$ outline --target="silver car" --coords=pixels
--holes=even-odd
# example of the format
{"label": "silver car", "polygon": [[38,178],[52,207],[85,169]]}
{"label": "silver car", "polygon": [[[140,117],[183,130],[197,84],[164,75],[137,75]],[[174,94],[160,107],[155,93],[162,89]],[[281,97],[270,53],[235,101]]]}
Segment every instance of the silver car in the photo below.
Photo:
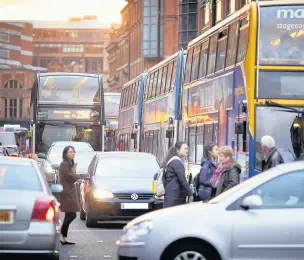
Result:
{"label": "silver car", "polygon": [[157,211],[142,216],[130,222],[124,229],[123,234],[117,242],[119,259],[156,260],[188,260],[192,259],[203,260],[218,260],[249,259],[268,260],[291,259],[295,260],[304,258],[304,162],[283,164],[248,180],[215,198],[208,203],[199,202]]}
{"label": "silver car", "polygon": [[44,176],[35,160],[9,157],[0,157],[0,258],[6,259],[9,256],[23,256],[23,259],[32,259],[31,256],[44,256],[40,259],[44,259],[59,260],[59,232],[60,228],[59,211],[59,205],[56,199],[52,194],[56,194],[62,192],[62,185],[52,185],[50,189]]}

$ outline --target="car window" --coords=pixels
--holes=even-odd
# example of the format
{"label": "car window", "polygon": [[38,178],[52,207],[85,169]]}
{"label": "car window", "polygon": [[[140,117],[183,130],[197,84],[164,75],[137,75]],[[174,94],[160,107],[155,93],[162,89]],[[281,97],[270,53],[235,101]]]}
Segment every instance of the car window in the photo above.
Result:
{"label": "car window", "polygon": [[35,168],[31,165],[13,165],[1,164],[0,167],[0,190],[3,189],[21,190],[38,191],[43,191],[42,186],[37,172]]}
{"label": "car window", "polygon": [[296,171],[284,174],[269,181],[256,188],[240,200],[239,205],[244,198],[251,195],[259,195],[263,202],[262,206],[258,209],[268,209],[297,208],[304,208],[304,171],[303,170],[299,171]]}
{"label": "car window", "polygon": [[152,157],[137,157],[133,158],[129,157],[113,158],[100,158],[95,172],[95,176],[104,176],[116,178],[116,177],[121,178],[153,178],[155,174],[159,172],[159,165],[156,158]]}

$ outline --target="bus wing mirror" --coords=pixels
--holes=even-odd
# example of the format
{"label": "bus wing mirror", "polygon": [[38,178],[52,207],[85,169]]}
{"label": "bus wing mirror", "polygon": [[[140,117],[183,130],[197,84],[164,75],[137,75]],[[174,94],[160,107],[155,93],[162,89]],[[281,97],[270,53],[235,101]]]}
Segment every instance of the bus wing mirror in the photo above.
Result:
{"label": "bus wing mirror", "polygon": [[246,132],[246,121],[239,121],[235,122],[235,134],[245,134]]}
{"label": "bus wing mirror", "polygon": [[173,131],[171,130],[166,130],[166,138],[170,139],[171,138],[173,137]]}
{"label": "bus wing mirror", "polygon": [[248,111],[247,106],[247,104],[243,104],[241,109],[242,113],[246,113],[247,115],[247,109]]}
{"label": "bus wing mirror", "polygon": [[135,140],[136,138],[136,133],[131,133],[131,139]]}

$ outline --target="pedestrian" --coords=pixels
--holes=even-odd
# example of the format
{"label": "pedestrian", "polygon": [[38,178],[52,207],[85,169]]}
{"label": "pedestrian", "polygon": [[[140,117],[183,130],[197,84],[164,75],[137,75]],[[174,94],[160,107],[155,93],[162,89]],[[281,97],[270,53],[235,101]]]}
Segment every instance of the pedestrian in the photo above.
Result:
{"label": "pedestrian", "polygon": [[[216,196],[222,193],[239,184],[240,180],[241,166],[237,163],[233,157],[233,150],[231,147],[227,146],[222,146],[224,147],[220,147],[218,152],[219,160],[221,164],[220,168],[216,171],[215,175]],[[216,173],[219,172],[219,174]]]}
{"label": "pedestrian", "polygon": [[268,135],[266,135],[261,138],[261,144],[262,150],[264,154],[264,158],[262,161],[262,171],[265,171],[280,164],[284,163],[284,161],[281,155],[275,146],[275,141],[273,137]]}
{"label": "pedestrian", "polygon": [[74,161],[75,151],[74,147],[68,146],[64,148],[62,156],[63,160],[60,165],[59,170],[59,174],[60,182],[63,187],[63,191],[60,195],[60,208],[62,212],[65,212],[65,217],[61,229],[61,233],[60,242],[63,244],[76,244],[67,238],[69,226],[76,217],[76,212],[79,212],[80,208],[79,202],[78,200],[76,188],[74,184],[76,181],[80,179],[79,175],[75,173],[75,165]]}
{"label": "pedestrian", "polygon": [[184,142],[177,142],[174,147],[171,147],[168,152],[163,165],[164,172],[163,177],[163,184],[165,189],[164,202],[164,208],[174,206],[181,205],[186,203],[186,197],[189,196],[189,197],[193,196],[193,192],[186,178],[184,162],[183,160],[187,157],[188,153],[188,145]]}
{"label": "pedestrian", "polygon": [[201,201],[208,201],[215,196],[216,189],[213,186],[213,181],[215,172],[218,167],[216,160],[218,155],[218,146],[214,143],[207,143],[204,147],[204,154],[201,160],[201,167],[199,175],[199,182],[200,186],[198,191],[199,197]]}

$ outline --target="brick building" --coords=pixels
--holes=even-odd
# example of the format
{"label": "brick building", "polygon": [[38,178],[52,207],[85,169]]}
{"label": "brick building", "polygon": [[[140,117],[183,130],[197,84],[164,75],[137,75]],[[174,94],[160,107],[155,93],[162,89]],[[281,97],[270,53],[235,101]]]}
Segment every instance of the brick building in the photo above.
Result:
{"label": "brick building", "polygon": [[179,0],[179,47],[187,48],[188,42],[195,38],[233,13],[249,3],[249,0]]}
{"label": "brick building", "polygon": [[99,73],[103,74],[105,85],[104,87],[107,88],[107,79],[109,74],[108,59],[108,55],[105,48],[109,41],[109,29],[104,26],[97,18],[96,16],[86,16],[79,18],[71,18],[67,21],[33,21],[33,36],[34,40],[33,49],[34,54],[33,59],[33,65],[46,68],[50,72],[76,72]]}
{"label": "brick building", "polygon": [[119,92],[124,83],[135,77],[147,69],[153,66],[174,53],[178,50],[178,4],[180,0],[171,0],[167,1],[161,0],[126,0],[127,4],[121,12],[122,22],[121,26],[113,25],[110,31],[111,42],[106,48],[109,55],[110,77],[108,81],[110,89]]}
{"label": "brick building", "polygon": [[19,124],[26,127],[29,127],[29,112],[31,91],[37,70],[44,71],[45,69],[33,66],[32,65],[33,48],[32,43],[33,39],[32,37],[33,29],[32,24],[21,22],[0,22],[0,126],[4,124]]}

